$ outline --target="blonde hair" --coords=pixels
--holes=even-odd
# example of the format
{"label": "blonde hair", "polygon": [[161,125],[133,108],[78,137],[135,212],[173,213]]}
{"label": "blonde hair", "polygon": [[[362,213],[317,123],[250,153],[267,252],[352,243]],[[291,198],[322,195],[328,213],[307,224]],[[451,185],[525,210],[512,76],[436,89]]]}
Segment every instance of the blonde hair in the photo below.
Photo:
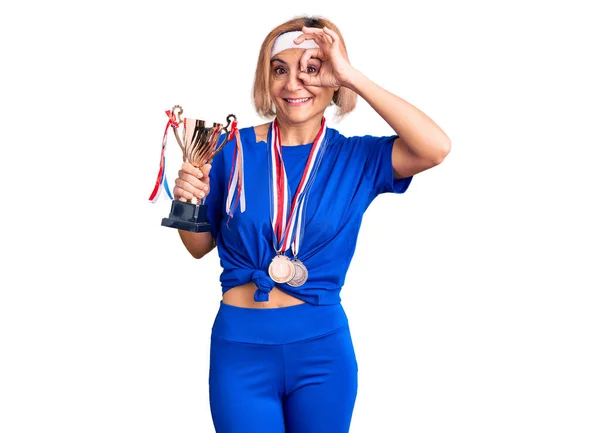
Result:
{"label": "blonde hair", "polygon": [[[269,90],[270,86],[269,83],[271,71],[270,56],[271,50],[275,40],[279,35],[292,31],[301,31],[303,26],[320,28],[327,27],[339,35],[342,52],[347,60],[348,56],[344,40],[337,26],[330,21],[322,17],[314,17],[302,16],[290,20],[274,28],[267,36],[262,44],[259,55],[255,74],[253,90],[253,100],[255,108],[258,114],[264,117],[270,117],[275,115],[274,106]],[[340,118],[349,113],[355,108],[357,96],[355,92],[345,87],[340,87],[340,89],[334,92],[332,102],[337,106],[336,115]]]}

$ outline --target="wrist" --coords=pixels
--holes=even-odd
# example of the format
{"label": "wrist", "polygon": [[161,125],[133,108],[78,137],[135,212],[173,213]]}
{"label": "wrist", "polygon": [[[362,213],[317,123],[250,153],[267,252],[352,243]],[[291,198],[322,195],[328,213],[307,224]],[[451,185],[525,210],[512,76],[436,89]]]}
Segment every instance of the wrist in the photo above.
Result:
{"label": "wrist", "polygon": [[359,89],[362,87],[362,83],[363,83],[368,79],[358,70],[353,67],[346,77],[342,85],[344,87],[348,88],[356,93],[359,93]]}

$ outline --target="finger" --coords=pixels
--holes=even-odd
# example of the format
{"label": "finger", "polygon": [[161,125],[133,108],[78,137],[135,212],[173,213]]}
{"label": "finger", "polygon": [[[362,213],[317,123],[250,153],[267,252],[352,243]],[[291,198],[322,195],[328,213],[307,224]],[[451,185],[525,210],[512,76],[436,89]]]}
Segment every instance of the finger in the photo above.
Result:
{"label": "finger", "polygon": [[294,41],[294,43],[298,45],[305,41],[306,39],[305,35],[304,34],[300,34]]}
{"label": "finger", "polygon": [[318,42],[320,35],[316,33],[312,33],[314,34],[306,34],[298,36],[298,38],[294,41],[299,40],[301,40],[301,42],[298,42],[298,44],[302,42],[308,40],[316,41],[318,46]]}
{"label": "finger", "polygon": [[199,168],[195,166],[188,162],[184,162],[181,167],[184,172],[189,174],[198,178],[202,178],[203,174]]}
{"label": "finger", "polygon": [[315,42],[318,47],[321,51],[318,55],[314,56],[322,60],[330,55],[328,54],[333,47],[332,40],[329,36],[321,32],[322,33],[316,33],[311,35],[307,35],[306,38]]}
{"label": "finger", "polygon": [[314,40],[322,33],[321,29],[311,28],[304,27],[302,31],[303,31],[303,34],[302,34],[297,37],[295,41],[300,41],[296,43],[300,43],[307,40]]}
{"label": "finger", "polygon": [[321,31],[314,34],[315,38],[315,42],[321,46],[324,44],[330,45],[333,43],[333,39],[328,35],[321,28]]}
{"label": "finger", "polygon": [[202,173],[204,178],[208,179],[210,171],[212,167],[212,165],[208,163],[206,164],[204,164],[200,169],[201,173]]}
{"label": "finger", "polygon": [[298,78],[303,82],[305,86],[320,86],[321,82],[319,78],[316,76],[303,72],[302,72],[298,74]]}
{"label": "finger", "polygon": [[[305,33],[298,38],[303,37],[303,40],[309,39],[310,40],[315,40],[315,42],[318,40],[331,44],[334,42],[334,38],[324,31],[326,28],[320,29],[322,28],[313,28],[305,27],[301,30]],[[331,34],[331,30],[327,29]]]}
{"label": "finger", "polygon": [[203,198],[207,195],[209,190],[208,185],[201,183],[195,185],[181,178],[175,178],[175,185],[182,191],[183,191],[182,195],[187,199],[191,199],[194,197]]}
{"label": "finger", "polygon": [[179,177],[175,179],[175,184],[184,189],[194,194],[201,190],[205,190],[206,183],[202,182],[193,176],[186,174],[182,174],[180,173]]}
{"label": "finger", "polygon": [[180,187],[176,186],[173,189],[174,198],[178,200],[185,201],[191,201],[194,197],[194,195]]}
{"label": "finger", "polygon": [[302,32],[306,35],[308,35],[320,33],[323,31],[322,28],[304,26],[302,29]]}
{"label": "finger", "polygon": [[[181,171],[178,173],[179,177],[177,178],[190,185],[194,188],[198,190],[202,190],[206,191],[208,186],[210,182],[210,178],[206,177],[201,180],[193,175]],[[185,189],[185,185],[179,185],[181,186]]]}
{"label": "finger", "polygon": [[331,42],[332,44],[336,44],[339,43],[339,36],[332,30],[326,27],[324,27],[323,30],[326,35],[330,38],[331,38]]}
{"label": "finger", "polygon": [[321,47],[329,47],[332,45],[333,41],[329,36],[324,33],[320,33],[315,35],[315,42]]}
{"label": "finger", "polygon": [[301,72],[303,72],[307,70],[308,65],[308,61],[312,58],[319,58],[319,55],[320,49],[315,48],[311,48],[305,50],[300,59],[300,68]]}

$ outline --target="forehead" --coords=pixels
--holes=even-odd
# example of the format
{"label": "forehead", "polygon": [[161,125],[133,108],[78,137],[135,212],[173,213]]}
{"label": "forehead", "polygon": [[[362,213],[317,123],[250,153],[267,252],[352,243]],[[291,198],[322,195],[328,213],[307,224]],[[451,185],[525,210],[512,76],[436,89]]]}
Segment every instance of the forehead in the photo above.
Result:
{"label": "forehead", "polygon": [[299,60],[305,51],[305,48],[290,48],[282,51],[276,54],[270,61],[278,60],[276,59],[282,60],[286,62],[290,61]]}

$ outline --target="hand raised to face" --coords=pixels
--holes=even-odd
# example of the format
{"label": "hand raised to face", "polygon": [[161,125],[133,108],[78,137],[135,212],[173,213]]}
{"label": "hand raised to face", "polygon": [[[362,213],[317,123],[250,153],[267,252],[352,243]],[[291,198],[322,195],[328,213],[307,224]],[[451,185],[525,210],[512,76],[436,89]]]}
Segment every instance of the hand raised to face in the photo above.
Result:
{"label": "hand raised to face", "polygon": [[[302,27],[303,34],[297,37],[294,41],[297,45],[306,40],[312,40],[317,44],[319,48],[312,48],[306,49],[300,60],[301,71],[299,78],[303,81],[305,85],[328,87],[335,87],[345,86],[348,82],[353,69],[348,60],[339,37],[334,31],[326,27],[322,28]],[[308,66],[308,61],[312,58],[316,58],[322,61],[322,65],[318,74],[311,74],[307,72]]]}

